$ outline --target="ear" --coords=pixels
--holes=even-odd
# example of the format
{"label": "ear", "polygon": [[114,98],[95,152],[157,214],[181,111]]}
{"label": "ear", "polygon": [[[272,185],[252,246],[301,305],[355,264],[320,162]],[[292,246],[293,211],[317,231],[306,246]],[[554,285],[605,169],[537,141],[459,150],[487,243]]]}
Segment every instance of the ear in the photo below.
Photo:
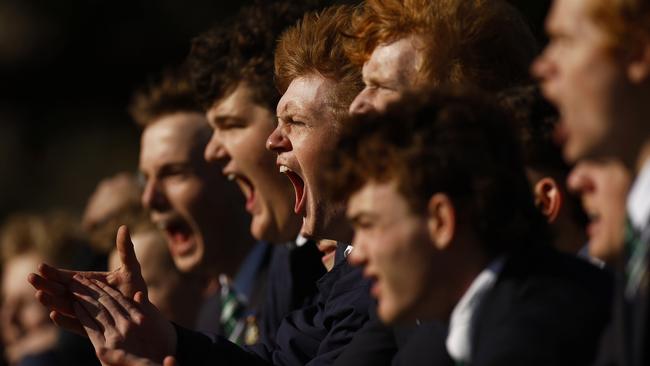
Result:
{"label": "ear", "polygon": [[435,247],[439,250],[444,250],[449,246],[453,239],[455,234],[456,218],[455,210],[451,201],[447,195],[442,193],[436,193],[430,198],[427,209],[428,216],[427,219],[427,227],[429,235]]}
{"label": "ear", "polygon": [[540,210],[545,217],[546,215],[548,223],[553,223],[557,218],[562,207],[563,203],[563,197],[558,183],[552,178],[548,177],[544,177],[537,182],[534,187],[535,204]]}
{"label": "ear", "polygon": [[650,77],[650,40],[645,40],[639,45],[639,49],[631,55],[627,71],[628,77],[632,83],[638,84],[649,81]]}

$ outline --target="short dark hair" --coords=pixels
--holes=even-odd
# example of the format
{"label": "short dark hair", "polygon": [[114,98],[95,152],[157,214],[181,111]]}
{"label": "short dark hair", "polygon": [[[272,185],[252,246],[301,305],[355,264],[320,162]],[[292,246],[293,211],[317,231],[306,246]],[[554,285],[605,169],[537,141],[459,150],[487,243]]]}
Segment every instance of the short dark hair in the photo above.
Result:
{"label": "short dark hair", "polygon": [[207,110],[218,100],[230,94],[243,81],[251,88],[255,102],[274,110],[281,96],[274,85],[274,53],[278,38],[284,29],[293,24],[309,9],[316,6],[314,1],[304,1],[299,3],[288,1],[265,1],[259,0],[251,5],[243,8],[236,16],[225,23],[218,25],[194,38],[189,56],[187,60],[192,82],[202,107]]}
{"label": "short dark hair", "polygon": [[344,124],[343,135],[336,149],[326,174],[328,185],[336,199],[346,200],[369,181],[384,182],[396,180],[401,194],[405,197],[414,212],[424,212],[431,196],[438,192],[447,194],[459,211],[459,220],[467,220],[483,243],[488,254],[494,255],[511,250],[523,244],[548,238],[547,225],[540,212],[536,209],[521,158],[521,150],[512,128],[512,123],[507,113],[495,103],[477,94],[454,91],[431,91],[426,93],[405,95],[400,102],[390,105],[384,115],[352,116],[352,122]]}
{"label": "short dark hair", "polygon": [[132,98],[129,108],[129,112],[132,118],[139,126],[144,128],[156,120],[163,116],[180,112],[194,112],[203,114],[203,110],[196,100],[196,96],[187,76],[187,71],[183,66],[176,69],[169,69],[164,71],[157,80],[152,80],[145,86],[135,92]]}
{"label": "short dark hair", "polygon": [[573,221],[582,227],[586,226],[589,220],[582,207],[579,197],[568,192],[565,184],[572,167],[564,160],[560,144],[556,142],[554,135],[559,119],[559,114],[556,108],[544,98],[538,86],[534,85],[527,85],[513,88],[504,91],[497,96],[499,102],[514,118],[516,135],[519,139],[522,147],[524,165],[540,174],[554,178],[557,182],[566,198],[566,206]]}
{"label": "short dark hair", "polygon": [[536,85],[526,85],[505,90],[498,95],[499,102],[514,118],[516,133],[520,140],[522,148],[524,164],[528,167],[539,171],[547,175],[551,175],[557,178],[565,179],[571,168],[563,158],[561,146],[555,142],[554,134],[559,118],[556,108],[545,99]]}

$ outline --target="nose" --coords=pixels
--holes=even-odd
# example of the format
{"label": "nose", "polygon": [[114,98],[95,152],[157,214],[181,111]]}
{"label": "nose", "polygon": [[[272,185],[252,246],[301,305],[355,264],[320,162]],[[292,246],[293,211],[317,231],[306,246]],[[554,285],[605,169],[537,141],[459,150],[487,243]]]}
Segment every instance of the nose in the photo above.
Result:
{"label": "nose", "polygon": [[551,59],[548,53],[548,48],[544,52],[535,59],[531,67],[531,72],[532,76],[540,81],[546,81],[550,79],[557,73],[557,69]]}
{"label": "nose", "polygon": [[214,131],[210,140],[206,146],[204,152],[204,157],[207,162],[218,162],[227,159],[228,155],[226,150],[220,140],[218,135],[216,131]]}
{"label": "nose", "polygon": [[167,205],[167,200],[160,180],[154,177],[151,177],[146,180],[141,199],[141,202],[144,208],[149,209],[147,210],[163,211]]}
{"label": "nose", "polygon": [[581,164],[574,167],[567,178],[567,186],[569,190],[575,193],[584,193],[594,190],[594,185],[586,171],[588,168]]}
{"label": "nose", "polygon": [[267,150],[279,153],[290,151],[292,150],[292,146],[290,141],[282,130],[280,123],[276,128],[271,134],[267,140],[266,146]]}
{"label": "nose", "polygon": [[351,104],[349,108],[349,115],[360,115],[368,113],[374,109],[374,108],[371,102],[371,97],[370,92],[368,88],[364,88],[355,98]]}

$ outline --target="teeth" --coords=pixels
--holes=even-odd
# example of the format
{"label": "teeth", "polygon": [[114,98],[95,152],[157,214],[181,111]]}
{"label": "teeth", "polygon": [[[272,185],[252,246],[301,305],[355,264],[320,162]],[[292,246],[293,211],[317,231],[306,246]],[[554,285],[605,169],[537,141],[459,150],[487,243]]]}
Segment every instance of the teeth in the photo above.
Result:
{"label": "teeth", "polygon": [[280,173],[285,173],[290,170],[289,169],[289,168],[283,165],[280,165],[279,169]]}
{"label": "teeth", "polygon": [[228,174],[227,177],[227,179],[230,181],[234,181],[236,179],[236,175],[231,173],[232,174]]}

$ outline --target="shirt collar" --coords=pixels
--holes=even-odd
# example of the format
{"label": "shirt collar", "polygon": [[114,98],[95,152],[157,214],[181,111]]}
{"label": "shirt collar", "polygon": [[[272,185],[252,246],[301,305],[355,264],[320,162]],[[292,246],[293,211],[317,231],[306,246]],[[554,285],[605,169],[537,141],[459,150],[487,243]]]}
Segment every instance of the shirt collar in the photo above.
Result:
{"label": "shirt collar", "polygon": [[502,269],[505,257],[501,256],[491,262],[474,280],[463,296],[454,308],[451,315],[446,343],[446,347],[449,354],[456,362],[469,363],[471,358],[472,317],[480,305],[484,297],[492,288],[496,282],[499,274]]}
{"label": "shirt collar", "polygon": [[634,182],[627,199],[627,209],[630,221],[635,229],[640,230],[649,223],[650,219],[650,159],[647,159]]}

